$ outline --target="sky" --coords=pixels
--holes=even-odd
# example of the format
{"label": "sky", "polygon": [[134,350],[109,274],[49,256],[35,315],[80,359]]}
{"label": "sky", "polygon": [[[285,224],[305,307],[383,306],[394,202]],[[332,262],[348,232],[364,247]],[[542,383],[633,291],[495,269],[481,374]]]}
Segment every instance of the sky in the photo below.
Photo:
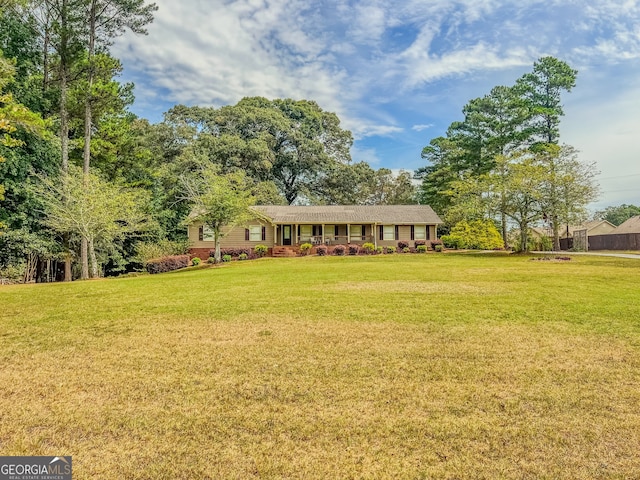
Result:
{"label": "sky", "polygon": [[335,112],[354,136],[353,161],[368,161],[372,167],[412,171],[426,164],[420,153],[432,138],[444,135],[451,122],[462,120],[462,108],[469,100],[486,95],[496,85],[512,85],[523,74],[531,71],[536,60],[550,54],[578,70],[577,86],[563,96],[564,114],[561,124],[561,142],[579,149],[581,161],[596,164],[601,194],[590,210],[626,203],[640,206],[640,0],[223,0],[155,0],[159,8],[146,36],[128,33],[118,39],[112,53],[124,63],[123,81],[134,81],[136,100],[131,111],[153,122],[161,121],[163,113],[176,104],[218,107],[235,103],[245,96],[315,100],[323,110]]}

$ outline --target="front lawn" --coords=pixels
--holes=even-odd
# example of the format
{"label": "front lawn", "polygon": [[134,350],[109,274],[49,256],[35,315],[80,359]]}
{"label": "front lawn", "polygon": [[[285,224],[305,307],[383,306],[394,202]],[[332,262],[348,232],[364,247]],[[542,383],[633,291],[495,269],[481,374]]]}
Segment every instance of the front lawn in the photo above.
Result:
{"label": "front lawn", "polygon": [[314,257],[258,260],[152,276],[46,285],[0,286],[0,455],[73,455],[74,479],[327,478],[459,479],[530,478],[637,478],[640,464],[640,260],[577,256],[570,261],[531,261],[528,256],[451,254],[396,255],[368,257]]}

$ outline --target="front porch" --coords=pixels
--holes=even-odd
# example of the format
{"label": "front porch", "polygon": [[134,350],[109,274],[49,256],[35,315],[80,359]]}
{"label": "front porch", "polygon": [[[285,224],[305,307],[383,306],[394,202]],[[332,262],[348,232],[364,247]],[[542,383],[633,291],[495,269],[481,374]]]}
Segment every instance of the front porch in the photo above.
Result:
{"label": "front porch", "polygon": [[285,224],[274,226],[275,246],[298,246],[305,243],[309,243],[315,246],[320,245],[325,245],[329,246],[355,244],[360,245],[367,243],[372,243],[376,246],[376,224]]}

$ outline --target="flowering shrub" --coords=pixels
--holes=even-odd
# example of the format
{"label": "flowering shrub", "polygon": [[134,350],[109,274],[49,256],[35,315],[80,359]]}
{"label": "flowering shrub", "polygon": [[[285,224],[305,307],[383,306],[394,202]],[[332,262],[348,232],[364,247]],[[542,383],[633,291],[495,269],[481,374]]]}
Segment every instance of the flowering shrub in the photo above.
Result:
{"label": "flowering shrub", "polygon": [[409,243],[406,241],[398,241],[397,245],[399,250],[404,251],[404,249],[409,247]]}
{"label": "flowering shrub", "polygon": [[359,252],[360,248],[358,245],[350,244],[348,246],[348,251],[349,255],[357,255]]}
{"label": "flowering shrub", "polygon": [[431,243],[432,249],[436,250],[436,246],[440,246],[441,248],[440,252],[442,249],[443,244],[441,240],[431,240]]}
{"label": "flowering shrub", "polygon": [[176,255],[172,256],[168,256],[156,259],[147,260],[146,267],[147,271],[151,274],[162,273],[184,268],[189,266],[191,262],[189,255]]}
{"label": "flowering shrub", "polygon": [[321,245],[316,247],[316,252],[318,256],[326,256],[328,252],[328,247],[324,245]]}
{"label": "flowering shrub", "polygon": [[344,245],[336,245],[333,250],[333,254],[337,256],[342,256],[346,253],[345,252],[346,249]]}
{"label": "flowering shrub", "polygon": [[419,246],[423,245],[426,246],[426,241],[424,240],[415,240],[414,244],[416,248]]}

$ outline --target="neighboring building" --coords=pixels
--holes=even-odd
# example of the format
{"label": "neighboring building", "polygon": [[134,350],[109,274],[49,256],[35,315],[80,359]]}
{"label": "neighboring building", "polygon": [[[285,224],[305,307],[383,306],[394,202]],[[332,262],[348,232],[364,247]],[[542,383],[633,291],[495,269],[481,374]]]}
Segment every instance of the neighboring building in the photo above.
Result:
{"label": "neighboring building", "polygon": [[606,220],[593,220],[584,223],[578,226],[566,226],[560,229],[560,238],[572,238],[575,231],[587,230],[587,236],[603,235],[612,233],[616,230],[616,226]]}
{"label": "neighboring building", "polygon": [[[338,245],[372,243],[377,246],[396,246],[399,241],[415,242],[417,240],[437,240],[436,228],[442,221],[430,206],[422,205],[370,206],[281,206],[270,205],[252,207],[257,213],[255,220],[242,227],[236,227],[227,231],[227,235],[221,241],[221,248],[253,248],[260,243],[270,248],[281,247],[294,249],[303,243],[332,246]],[[214,245],[213,233],[199,221],[188,225],[188,234],[192,245],[191,254],[206,258]]]}
{"label": "neighboring building", "polygon": [[640,233],[640,215],[630,218],[617,227],[612,233],[617,234]]}

